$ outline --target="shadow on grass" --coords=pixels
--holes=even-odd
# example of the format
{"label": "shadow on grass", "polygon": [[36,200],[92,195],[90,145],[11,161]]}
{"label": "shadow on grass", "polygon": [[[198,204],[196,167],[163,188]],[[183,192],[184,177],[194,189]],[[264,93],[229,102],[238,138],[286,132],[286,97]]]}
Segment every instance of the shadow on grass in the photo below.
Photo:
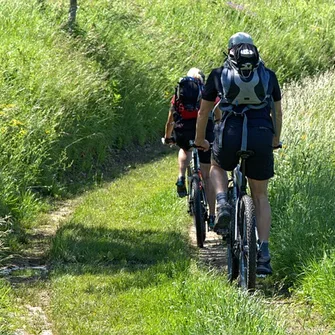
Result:
{"label": "shadow on grass", "polygon": [[[93,275],[97,280],[101,280],[101,276],[105,276],[105,285],[110,286],[112,290],[125,290],[136,287],[143,288],[178,277],[190,268],[191,250],[187,238],[179,233],[163,231],[127,229],[111,229],[95,227],[89,228],[76,224],[70,224],[65,226],[58,231],[53,243],[50,255],[50,269],[52,277],[75,276],[80,280],[87,281],[86,275]],[[97,289],[93,283],[92,291]]]}
{"label": "shadow on grass", "polygon": [[70,224],[59,229],[54,239],[50,254],[50,261],[53,268],[57,268],[66,267],[66,273],[76,274],[78,270],[88,273],[97,273],[101,271],[105,272],[110,267],[114,271],[118,269],[130,271],[148,268],[154,265],[161,263],[184,261],[190,258],[190,249],[187,238],[176,232],[159,231],[151,230],[138,230],[129,228],[113,229],[94,227],[89,228],[81,226],[80,224]]}

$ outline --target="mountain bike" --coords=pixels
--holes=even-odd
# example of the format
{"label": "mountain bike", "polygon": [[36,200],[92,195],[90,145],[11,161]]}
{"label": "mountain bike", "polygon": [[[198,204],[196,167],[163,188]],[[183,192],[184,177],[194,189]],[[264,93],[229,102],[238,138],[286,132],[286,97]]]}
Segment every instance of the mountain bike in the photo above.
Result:
{"label": "mountain bike", "polygon": [[192,158],[188,167],[187,168],[187,189],[188,213],[192,216],[195,225],[196,231],[197,244],[199,248],[203,248],[206,237],[206,223],[209,219],[208,210],[208,204],[205,189],[205,185],[203,177],[201,172],[199,159],[198,150],[193,141],[190,141],[190,145],[192,149]]}
{"label": "mountain bike", "polygon": [[[260,242],[256,224],[255,209],[253,201],[247,192],[247,179],[245,175],[245,163],[246,159],[254,154],[252,150],[241,150],[237,152],[239,159],[239,163],[231,173],[231,177],[228,182],[228,201],[232,208],[232,213],[228,233],[227,235],[222,234],[227,243],[228,273],[228,278],[230,282],[237,279],[240,287],[251,291],[255,289],[256,283],[256,277],[265,277],[256,275],[257,255],[260,250]],[[283,147],[281,142],[278,147],[273,148],[274,150]]]}
{"label": "mountain bike", "polygon": [[228,271],[228,278],[231,282],[239,277],[239,286],[245,289],[254,290],[256,283],[256,269],[257,253],[260,246],[260,242],[258,238],[254,206],[252,198],[247,193],[247,179],[245,175],[245,162],[247,158],[254,154],[249,150],[237,152],[240,161],[236,168],[232,171],[228,186],[228,201],[232,208],[232,212],[229,229],[228,233],[226,237],[227,245]]}
{"label": "mountain bike", "polygon": [[[187,199],[188,213],[193,217],[193,221],[196,229],[196,235],[197,245],[199,248],[203,248],[206,237],[206,223],[209,219],[208,210],[208,204],[206,195],[205,190],[205,185],[203,177],[201,172],[199,159],[198,150],[193,141],[190,141],[190,146],[192,150],[192,155],[190,163],[187,168],[186,172],[187,178],[186,188],[187,190]],[[167,144],[174,145],[176,140],[172,137],[173,138],[166,139],[162,138],[162,143]]]}

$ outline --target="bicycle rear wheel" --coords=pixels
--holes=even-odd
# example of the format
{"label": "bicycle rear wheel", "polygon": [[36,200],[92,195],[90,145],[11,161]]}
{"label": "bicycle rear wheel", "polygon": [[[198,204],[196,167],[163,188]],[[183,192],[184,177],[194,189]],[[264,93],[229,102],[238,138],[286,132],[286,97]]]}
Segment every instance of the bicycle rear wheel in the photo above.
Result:
{"label": "bicycle rear wheel", "polygon": [[230,223],[229,230],[229,234],[227,240],[227,257],[228,263],[228,280],[231,282],[238,278],[239,270],[239,261],[238,246],[238,242],[235,238],[235,233],[237,228],[236,225],[235,211],[236,199],[234,199],[233,191],[233,187],[229,187],[228,192],[228,201],[232,208],[231,218]]}
{"label": "bicycle rear wheel", "polygon": [[196,234],[197,242],[198,247],[202,248],[205,238],[205,226],[204,213],[201,198],[201,192],[199,176],[198,175],[194,175],[192,179],[191,188],[191,198],[193,199],[192,206],[192,210],[193,218],[196,230]]}
{"label": "bicycle rear wheel", "polygon": [[245,289],[251,290],[255,290],[256,280],[256,258],[257,254],[256,237],[255,231],[256,227],[256,223],[254,205],[252,200],[250,196],[244,195],[240,201],[239,206],[239,223],[241,239],[241,248],[239,260],[240,276],[240,286]]}
{"label": "bicycle rear wheel", "polygon": [[192,174],[190,166],[188,166],[186,172],[187,179],[186,183],[187,187],[187,206],[188,212],[190,216],[193,216],[193,201],[191,193],[192,183]]}

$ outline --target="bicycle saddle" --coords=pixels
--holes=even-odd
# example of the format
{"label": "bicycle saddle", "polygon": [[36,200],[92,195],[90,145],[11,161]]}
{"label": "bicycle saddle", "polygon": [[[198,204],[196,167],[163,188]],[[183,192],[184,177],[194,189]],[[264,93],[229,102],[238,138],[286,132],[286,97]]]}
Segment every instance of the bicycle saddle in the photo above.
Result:
{"label": "bicycle saddle", "polygon": [[239,150],[236,154],[237,156],[242,158],[245,159],[246,159],[251,156],[255,154],[254,153],[252,150]]}

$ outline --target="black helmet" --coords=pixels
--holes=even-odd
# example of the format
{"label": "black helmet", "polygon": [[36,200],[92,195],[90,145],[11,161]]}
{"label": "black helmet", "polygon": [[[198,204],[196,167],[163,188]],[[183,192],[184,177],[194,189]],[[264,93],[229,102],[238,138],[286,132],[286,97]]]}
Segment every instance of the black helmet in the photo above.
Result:
{"label": "black helmet", "polygon": [[260,60],[259,54],[257,49],[254,45],[247,43],[241,43],[233,46],[229,51],[228,60],[231,65],[241,76],[245,77],[249,77],[254,70],[259,66]]}

